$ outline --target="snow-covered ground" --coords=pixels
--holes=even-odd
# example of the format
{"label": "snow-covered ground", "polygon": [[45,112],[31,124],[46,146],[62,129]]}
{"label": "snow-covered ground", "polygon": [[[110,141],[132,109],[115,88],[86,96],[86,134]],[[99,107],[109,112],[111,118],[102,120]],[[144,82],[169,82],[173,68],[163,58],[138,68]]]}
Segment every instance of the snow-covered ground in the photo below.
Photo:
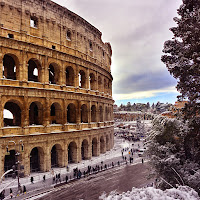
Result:
{"label": "snow-covered ground", "polygon": [[133,188],[132,191],[129,191],[125,193],[119,194],[118,195],[115,191],[111,192],[107,197],[105,193],[101,195],[99,199],[106,200],[176,200],[198,200],[200,199],[196,191],[193,190],[193,189],[186,186],[179,186],[177,189],[175,188],[168,189],[164,191],[152,187],[142,188]]}
{"label": "snow-covered ground", "polygon": [[[122,153],[122,149],[129,148],[143,148],[143,143],[142,141],[136,142],[133,143],[118,137],[114,137],[114,148],[101,155],[97,157],[92,157],[92,159],[88,160],[84,160],[79,163],[73,164],[69,164],[68,167],[68,172],[66,167],[60,168],[53,168],[53,171],[49,172],[31,173],[31,175],[27,177],[21,178],[20,179],[20,184],[23,185],[31,185],[30,178],[32,175],[34,178],[34,184],[43,180],[43,176],[45,175],[46,179],[51,178],[56,174],[60,173],[61,175],[63,174],[70,173],[72,172],[74,168],[78,167],[80,170],[88,166],[89,165],[93,166],[97,164],[101,163],[101,161],[105,162],[106,161],[111,160],[112,163],[112,159],[120,157],[121,159]],[[1,182],[3,183],[0,183],[0,191],[1,191],[5,188],[12,188],[17,187],[18,181],[17,183],[17,179],[7,178],[6,179]],[[134,157],[134,163],[141,162],[141,157],[140,157],[135,153],[133,157]],[[124,151],[123,155],[128,157],[127,158],[128,160],[129,151],[127,150],[128,151]]]}

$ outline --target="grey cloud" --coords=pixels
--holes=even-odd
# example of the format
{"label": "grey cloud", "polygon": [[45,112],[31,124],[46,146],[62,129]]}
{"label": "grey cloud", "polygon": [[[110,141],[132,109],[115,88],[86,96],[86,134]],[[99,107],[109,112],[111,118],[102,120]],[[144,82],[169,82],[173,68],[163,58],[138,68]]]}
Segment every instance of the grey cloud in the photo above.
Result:
{"label": "grey cloud", "polygon": [[158,90],[163,89],[167,87],[173,86],[176,84],[176,80],[173,78],[167,75],[167,73],[159,73],[143,72],[143,74],[135,75],[129,75],[127,74],[126,78],[121,80],[116,83],[114,91],[115,94],[127,94],[135,92],[144,91]]}
{"label": "grey cloud", "polygon": [[85,19],[90,23],[99,29],[103,33],[102,37],[104,42],[110,41],[113,50],[112,63],[113,63],[111,67],[114,80],[113,83],[113,93],[124,94],[139,91],[153,90],[160,89],[176,85],[176,81],[171,77],[163,63],[161,63],[160,58],[162,54],[162,50],[165,40],[171,39],[172,35],[169,30],[170,27],[174,26],[173,17],[176,16],[176,10],[182,2],[182,0],[134,0],[64,0],[53,0],[56,2],[65,6],[70,10],[76,13]]}

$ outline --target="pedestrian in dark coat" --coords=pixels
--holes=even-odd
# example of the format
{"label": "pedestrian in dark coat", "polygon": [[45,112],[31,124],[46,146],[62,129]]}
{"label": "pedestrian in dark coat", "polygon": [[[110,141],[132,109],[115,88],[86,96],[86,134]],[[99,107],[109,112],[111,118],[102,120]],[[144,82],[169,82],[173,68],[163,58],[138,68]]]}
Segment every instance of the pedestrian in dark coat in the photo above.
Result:
{"label": "pedestrian in dark coat", "polygon": [[24,184],[23,189],[23,194],[26,194],[26,188]]}
{"label": "pedestrian in dark coat", "polygon": [[43,179],[43,181],[44,183],[46,178],[44,174]]}
{"label": "pedestrian in dark coat", "polygon": [[11,187],[10,190],[10,198],[13,198],[13,193]]}
{"label": "pedestrian in dark coat", "polygon": [[68,176],[66,175],[65,180],[66,184],[68,181]]}
{"label": "pedestrian in dark coat", "polygon": [[34,179],[31,175],[31,183],[33,183]]}

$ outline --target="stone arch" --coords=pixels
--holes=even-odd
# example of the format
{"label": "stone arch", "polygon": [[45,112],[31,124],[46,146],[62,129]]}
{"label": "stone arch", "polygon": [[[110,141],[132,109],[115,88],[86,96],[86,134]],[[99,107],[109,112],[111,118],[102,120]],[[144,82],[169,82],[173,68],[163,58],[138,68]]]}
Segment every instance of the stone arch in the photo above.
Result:
{"label": "stone arch", "polygon": [[69,143],[68,148],[68,163],[76,163],[77,161],[77,146],[76,142],[73,141]]}
{"label": "stone arch", "polygon": [[92,156],[97,156],[98,154],[98,142],[96,137],[95,136],[92,140]]}
{"label": "stone arch", "polygon": [[15,80],[18,79],[19,81],[19,61],[18,57],[12,54],[5,54],[3,58],[3,67],[2,72],[3,70],[3,77],[7,79],[11,79]]}
{"label": "stone arch", "polygon": [[50,120],[51,124],[62,124],[62,109],[59,103],[55,102],[57,103],[53,103],[50,108]]}
{"label": "stone arch", "polygon": [[42,104],[40,102],[36,101],[34,103],[33,101],[30,105],[29,110],[29,124],[32,125],[42,125],[43,123],[43,111]]}
{"label": "stone arch", "polygon": [[74,86],[74,77],[75,77],[74,73],[74,69],[70,66],[69,66],[65,68],[67,69],[65,71],[66,75],[66,86]]}
{"label": "stone arch", "polygon": [[63,150],[60,144],[55,144],[51,149],[51,168],[56,167],[62,167],[63,155]]}
{"label": "stone arch", "polygon": [[59,84],[60,73],[60,69],[59,65],[55,63],[51,63],[49,66],[49,83],[52,84]]}
{"label": "stone arch", "polygon": [[108,111],[108,107],[106,105],[105,110],[105,121],[108,121],[108,113],[109,115]]}
{"label": "stone arch", "polygon": [[99,116],[100,122],[103,122],[103,107],[101,105],[99,108]]}
{"label": "stone arch", "polygon": [[104,93],[107,93],[107,89],[108,85],[107,81],[104,77]]}
{"label": "stone arch", "polygon": [[90,73],[89,78],[89,82],[90,84],[89,89],[91,90],[95,90],[95,75],[92,73]]}
{"label": "stone arch", "polygon": [[78,75],[79,77],[79,87],[84,88],[86,88],[86,75],[84,71],[82,70],[80,70]]}
{"label": "stone arch", "polygon": [[91,107],[91,122],[96,122],[96,107],[97,106],[93,105]]}
{"label": "stone arch", "polygon": [[41,66],[40,62],[36,59],[31,58],[28,62],[28,81],[41,82],[42,80]]}
{"label": "stone arch", "polygon": [[102,80],[101,76],[98,76],[98,90],[101,91],[102,91]]}
{"label": "stone arch", "polygon": [[70,103],[67,108],[67,122],[70,123],[76,123],[76,106],[72,103]]}
{"label": "stone arch", "polygon": [[81,149],[81,156],[82,160],[84,160],[88,159],[89,155],[88,157],[88,146],[89,148],[88,142],[85,138],[82,142]]}
{"label": "stone arch", "polygon": [[[12,100],[10,100],[6,102],[4,106],[4,126],[21,126],[21,109],[19,105],[18,101]],[[12,112],[12,116],[9,116],[9,113],[10,112],[11,114]],[[6,111],[9,111],[9,112],[7,112],[7,115],[6,112]]]}
{"label": "stone arch", "polygon": [[[4,172],[5,172],[13,168],[13,166],[16,166],[16,157],[15,153],[16,154],[15,150],[11,149],[13,150],[9,150],[11,151],[7,152],[7,155],[5,155],[4,162]],[[7,174],[6,177],[12,176],[13,172],[11,172]]]}
{"label": "stone arch", "polygon": [[101,136],[100,139],[100,153],[104,153],[105,151],[105,141],[103,136]]}
{"label": "stone arch", "polygon": [[32,148],[32,149],[30,153],[30,172],[44,171],[44,151],[42,147],[36,147]]}
{"label": "stone arch", "polygon": [[86,103],[85,105],[84,103],[81,107],[81,123],[88,123],[88,111]]}

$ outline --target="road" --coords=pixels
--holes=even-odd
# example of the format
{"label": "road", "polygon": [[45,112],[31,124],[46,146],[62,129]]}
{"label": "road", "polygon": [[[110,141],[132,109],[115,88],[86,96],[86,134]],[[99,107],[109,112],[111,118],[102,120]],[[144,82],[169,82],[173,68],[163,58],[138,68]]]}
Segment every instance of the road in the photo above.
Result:
{"label": "road", "polygon": [[140,163],[135,165],[130,165],[130,164],[117,167],[95,174],[85,178],[81,178],[80,180],[61,186],[63,187],[53,189],[52,193],[50,193],[42,197],[36,198],[34,199],[47,200],[45,199],[58,200],[66,199],[69,200],[94,200],[99,199],[99,197],[104,191],[107,194],[114,190],[119,193],[125,192],[132,189],[132,187],[137,187],[139,188],[148,184],[148,183],[152,183],[152,179],[146,180],[149,173],[148,164],[146,163],[142,164]]}

